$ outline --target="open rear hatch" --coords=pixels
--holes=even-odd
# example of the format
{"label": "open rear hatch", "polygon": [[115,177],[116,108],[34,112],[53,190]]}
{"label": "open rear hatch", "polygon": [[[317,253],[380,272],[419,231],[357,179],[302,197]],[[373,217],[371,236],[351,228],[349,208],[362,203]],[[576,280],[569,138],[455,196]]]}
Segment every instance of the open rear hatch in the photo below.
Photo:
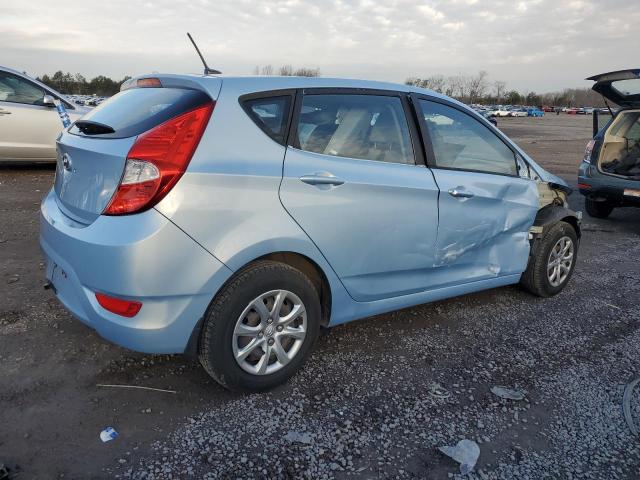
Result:
{"label": "open rear hatch", "polygon": [[64,132],[57,141],[58,158],[54,188],[59,207],[67,216],[82,224],[90,224],[101,214],[115,215],[135,213],[153,207],[173,186],[184,172],[207,124],[214,105],[211,96],[204,91],[192,88],[164,88],[158,79],[153,83],[144,78],[143,85],[122,91],[90,112]]}
{"label": "open rear hatch", "polygon": [[627,107],[640,108],[640,69],[629,69],[595,75],[586,79],[595,81],[592,89],[602,95],[607,99],[622,107]]}

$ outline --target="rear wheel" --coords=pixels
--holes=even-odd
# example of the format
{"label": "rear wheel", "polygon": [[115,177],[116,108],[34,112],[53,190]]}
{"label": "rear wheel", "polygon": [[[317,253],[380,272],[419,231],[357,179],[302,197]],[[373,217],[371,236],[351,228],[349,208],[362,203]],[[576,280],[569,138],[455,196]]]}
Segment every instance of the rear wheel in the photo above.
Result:
{"label": "rear wheel", "polygon": [[208,309],[201,336],[199,358],[206,371],[217,381],[228,389],[242,391],[260,391],[272,388],[284,382],[294,374],[307,358],[318,336],[321,315],[318,294],[310,280],[300,271],[285,264],[271,261],[262,261],[251,265],[238,273],[218,294]]}
{"label": "rear wheel", "polygon": [[521,285],[530,292],[541,297],[549,297],[557,294],[564,289],[571,277],[577,260],[578,245],[576,232],[570,224],[560,221],[545,232],[535,254],[530,257],[528,266],[521,278]]}
{"label": "rear wheel", "polygon": [[591,217],[598,218],[605,218],[609,216],[613,210],[614,206],[605,201],[595,201],[589,198],[585,198],[585,208],[587,212]]}

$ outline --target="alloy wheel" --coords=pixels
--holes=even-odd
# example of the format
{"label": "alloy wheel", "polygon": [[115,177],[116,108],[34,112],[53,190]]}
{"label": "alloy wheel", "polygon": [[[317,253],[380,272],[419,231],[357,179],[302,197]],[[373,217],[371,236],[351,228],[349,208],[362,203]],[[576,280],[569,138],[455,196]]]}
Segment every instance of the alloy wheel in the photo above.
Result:
{"label": "alloy wheel", "polygon": [[298,296],[288,290],[272,290],[261,295],[250,302],[236,321],[232,339],[233,354],[239,366],[245,371],[254,375],[267,375],[277,372],[291,361],[299,351],[305,339],[307,331],[307,313],[304,305]]}
{"label": "alloy wheel", "polygon": [[547,276],[550,284],[554,287],[558,287],[566,281],[571,271],[574,255],[574,245],[572,239],[567,236],[564,236],[559,239],[551,250],[548,261],[547,268]]}

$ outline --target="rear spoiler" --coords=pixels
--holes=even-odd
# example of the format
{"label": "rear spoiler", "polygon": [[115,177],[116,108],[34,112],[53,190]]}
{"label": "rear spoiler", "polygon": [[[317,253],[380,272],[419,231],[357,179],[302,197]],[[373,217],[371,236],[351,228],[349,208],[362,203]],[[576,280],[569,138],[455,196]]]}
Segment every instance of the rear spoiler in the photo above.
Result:
{"label": "rear spoiler", "polygon": [[133,78],[123,82],[119,90],[122,91],[133,88],[161,88],[163,87],[162,83],[159,78],[155,77],[145,77],[141,78]]}
{"label": "rear spoiler", "polygon": [[183,89],[198,90],[206,93],[215,100],[219,95],[222,83],[222,78],[213,76],[200,76],[169,74],[155,74],[151,75],[144,75],[132,78],[122,83],[120,90],[121,91],[137,88],[178,88]]}

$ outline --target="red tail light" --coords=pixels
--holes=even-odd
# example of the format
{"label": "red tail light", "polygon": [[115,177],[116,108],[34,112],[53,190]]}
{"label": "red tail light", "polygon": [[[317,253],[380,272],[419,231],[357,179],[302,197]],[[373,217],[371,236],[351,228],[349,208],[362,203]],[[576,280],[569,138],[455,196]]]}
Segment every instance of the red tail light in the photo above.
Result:
{"label": "red tail light", "polygon": [[215,104],[211,102],[169,120],[140,135],[128,153],[124,172],[118,188],[103,213],[107,215],[119,215],[137,213],[153,207],[171,190],[185,171],[196,149],[213,110]]}
{"label": "red tail light", "polygon": [[143,79],[138,79],[136,83],[137,87],[142,88],[161,88],[162,86],[161,81],[157,78],[141,78]]}
{"label": "red tail light", "polygon": [[108,296],[100,293],[95,293],[95,296],[99,304],[105,309],[118,315],[130,318],[134,317],[140,310],[142,306],[142,302],[130,301]]}

